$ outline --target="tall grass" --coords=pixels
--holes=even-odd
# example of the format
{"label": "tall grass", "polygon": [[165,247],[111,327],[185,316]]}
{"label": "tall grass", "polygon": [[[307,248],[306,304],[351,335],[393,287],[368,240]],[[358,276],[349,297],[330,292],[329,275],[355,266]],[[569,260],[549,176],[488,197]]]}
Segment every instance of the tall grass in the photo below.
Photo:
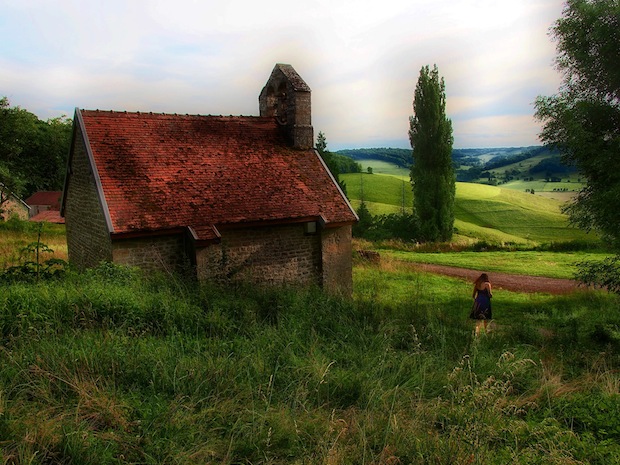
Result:
{"label": "tall grass", "polygon": [[184,463],[251,464],[318,463],[332,464],[577,463],[620,463],[620,394],[617,381],[619,338],[618,300],[600,292],[561,297],[500,293],[495,296],[496,325],[493,332],[476,338],[466,317],[470,304],[468,283],[415,272],[405,264],[385,260],[380,265],[356,264],[354,300],[328,297],[318,290],[202,287],[165,276],[144,278],[134,271],[108,265],[82,275],[69,275],[62,280],[35,284],[0,284],[0,453],[3,463]]}
{"label": "tall grass", "polygon": [[[56,258],[67,261],[67,249],[65,231],[65,226],[48,223],[38,223],[23,221],[16,218],[12,218],[5,222],[0,222],[0,271],[23,262],[24,257],[22,251],[31,243],[37,242],[40,230],[41,236],[41,242],[45,243],[53,250],[53,254],[44,258]],[[32,257],[25,257],[29,259]]]}

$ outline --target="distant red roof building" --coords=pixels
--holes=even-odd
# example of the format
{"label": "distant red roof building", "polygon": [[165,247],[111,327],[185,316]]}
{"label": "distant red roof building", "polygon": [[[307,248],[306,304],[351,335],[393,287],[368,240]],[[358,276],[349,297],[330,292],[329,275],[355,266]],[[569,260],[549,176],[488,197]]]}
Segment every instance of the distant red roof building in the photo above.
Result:
{"label": "distant red roof building", "polygon": [[38,222],[46,222],[58,224],[65,224],[65,219],[60,215],[60,211],[56,210],[48,210],[46,211],[42,211],[36,215],[30,218],[29,221]]}
{"label": "distant red roof building", "polygon": [[261,116],[211,116],[76,110],[73,140],[62,208],[67,224],[69,259],[79,266],[93,266],[104,259],[152,268],[175,269],[189,266],[200,279],[242,279],[257,282],[318,284],[335,291],[351,293],[351,226],[358,218],[313,146],[310,106],[310,89],[290,65],[276,65],[259,98]]}
{"label": "distant red roof building", "polygon": [[42,212],[50,210],[59,212],[62,194],[62,191],[39,191],[28,197],[25,201],[30,207],[30,219]]}

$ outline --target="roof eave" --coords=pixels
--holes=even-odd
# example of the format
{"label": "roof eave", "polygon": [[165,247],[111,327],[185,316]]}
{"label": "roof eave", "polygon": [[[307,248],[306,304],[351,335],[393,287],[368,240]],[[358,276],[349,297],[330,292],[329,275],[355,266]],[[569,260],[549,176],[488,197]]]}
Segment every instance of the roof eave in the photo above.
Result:
{"label": "roof eave", "polygon": [[359,217],[351,205],[346,195],[345,195],[336,179],[334,177],[316,148],[313,149],[315,155],[318,159],[322,165],[324,169],[329,176],[332,182],[338,190],[343,200],[346,204],[350,211],[353,215],[355,219],[351,224],[353,224],[359,221]]}

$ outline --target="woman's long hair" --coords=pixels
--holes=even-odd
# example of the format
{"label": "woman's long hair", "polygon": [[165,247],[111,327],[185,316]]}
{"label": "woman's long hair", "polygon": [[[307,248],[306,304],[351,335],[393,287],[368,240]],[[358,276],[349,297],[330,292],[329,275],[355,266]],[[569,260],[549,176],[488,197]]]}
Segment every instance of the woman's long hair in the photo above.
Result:
{"label": "woman's long hair", "polygon": [[477,288],[481,284],[485,282],[489,282],[489,279],[487,274],[486,273],[482,273],[475,281],[474,283],[474,287]]}

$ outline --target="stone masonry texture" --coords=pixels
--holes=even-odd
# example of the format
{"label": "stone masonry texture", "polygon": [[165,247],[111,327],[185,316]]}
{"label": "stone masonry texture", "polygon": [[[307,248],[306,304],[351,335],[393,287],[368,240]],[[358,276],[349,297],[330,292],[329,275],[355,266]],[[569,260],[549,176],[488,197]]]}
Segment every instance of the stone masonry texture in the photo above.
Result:
{"label": "stone masonry texture", "polygon": [[320,272],[321,262],[320,235],[305,235],[303,224],[236,230],[228,230],[222,233],[222,243],[196,250],[197,277],[202,280],[206,279],[232,281],[241,281],[281,285],[286,284],[321,285]]}
{"label": "stone masonry texture", "polygon": [[90,166],[82,135],[78,125],[72,162],[69,170],[64,214],[66,221],[67,240],[69,260],[71,264],[79,269],[83,269],[97,266],[101,261],[112,261],[112,250],[110,238],[101,203],[99,198],[93,173]]}

